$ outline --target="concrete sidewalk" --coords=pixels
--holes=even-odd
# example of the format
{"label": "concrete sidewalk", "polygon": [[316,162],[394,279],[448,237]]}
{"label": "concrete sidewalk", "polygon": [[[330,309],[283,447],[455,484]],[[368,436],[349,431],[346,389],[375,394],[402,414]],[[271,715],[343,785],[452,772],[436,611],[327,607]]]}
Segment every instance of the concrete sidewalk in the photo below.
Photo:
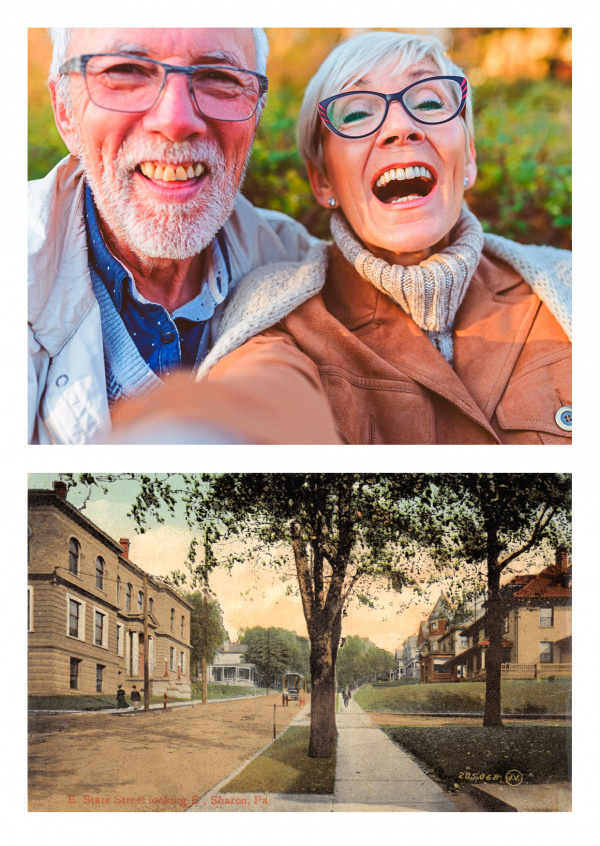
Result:
{"label": "concrete sidewalk", "polygon": [[[200,812],[211,811],[257,811],[278,812],[282,811],[333,812],[362,811],[430,811],[459,812],[457,808],[438,785],[433,782],[413,761],[380,730],[354,701],[350,700],[347,710],[343,706],[337,716],[338,736],[334,795],[306,795],[268,794],[261,796],[250,794],[218,793],[246,765],[248,761],[202,797],[187,810]],[[309,725],[309,709],[307,705],[289,725]]]}
{"label": "concrete sidewalk", "polygon": [[352,698],[345,709],[342,705],[337,716],[338,736],[334,806],[335,811],[426,811],[459,812],[457,808],[440,787],[426,775],[418,765],[377,726]]}

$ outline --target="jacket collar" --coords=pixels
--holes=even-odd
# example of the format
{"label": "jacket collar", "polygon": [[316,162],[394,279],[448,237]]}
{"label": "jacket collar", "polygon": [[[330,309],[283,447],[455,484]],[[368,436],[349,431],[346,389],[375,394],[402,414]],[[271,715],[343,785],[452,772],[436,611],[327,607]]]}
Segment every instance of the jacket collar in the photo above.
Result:
{"label": "jacket collar", "polygon": [[[520,275],[510,267],[483,256],[472,279],[455,321],[454,369],[449,365],[427,337],[397,304],[363,279],[345,260],[335,245],[332,250],[323,299],[329,312],[367,345],[401,372],[455,406],[496,437],[489,422],[508,382],[539,307],[539,300],[522,281]],[[485,338],[485,354],[483,357],[481,339]]]}

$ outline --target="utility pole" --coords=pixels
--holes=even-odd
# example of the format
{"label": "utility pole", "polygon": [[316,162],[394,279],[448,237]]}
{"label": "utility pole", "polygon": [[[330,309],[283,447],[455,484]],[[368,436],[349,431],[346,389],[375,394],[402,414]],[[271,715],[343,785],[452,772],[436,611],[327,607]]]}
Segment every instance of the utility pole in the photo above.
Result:
{"label": "utility pole", "polygon": [[207,606],[208,602],[207,597],[207,589],[203,587],[202,592],[203,597],[202,606],[202,704],[207,705],[207,631]]}
{"label": "utility pole", "polygon": [[269,695],[270,689],[270,628],[268,628],[267,633],[267,696]]}
{"label": "utility pole", "polygon": [[143,609],[144,619],[144,711],[149,711],[150,705],[150,692],[149,669],[149,631],[148,608],[148,576],[144,572],[144,605]]}

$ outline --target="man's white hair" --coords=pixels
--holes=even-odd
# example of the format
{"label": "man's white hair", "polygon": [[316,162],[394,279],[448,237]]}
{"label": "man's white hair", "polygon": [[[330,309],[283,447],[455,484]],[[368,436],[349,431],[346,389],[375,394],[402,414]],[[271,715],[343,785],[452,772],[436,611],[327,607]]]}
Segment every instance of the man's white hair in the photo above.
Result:
{"label": "man's white hair", "polygon": [[[72,36],[72,28],[49,28],[49,32],[53,48],[52,57],[49,74],[49,81],[55,82],[60,99],[67,105],[70,106],[69,83],[69,78],[59,73],[60,68],[67,59]],[[269,43],[265,30],[261,28],[252,28],[254,40],[256,59],[256,72],[266,74],[267,59],[269,51]],[[264,102],[263,97],[258,109],[262,109]]]}
{"label": "man's white hair", "polygon": [[[324,173],[322,146],[322,123],[317,111],[318,103],[325,98],[341,92],[375,70],[382,70],[401,73],[412,65],[425,60],[430,61],[441,75],[465,75],[463,70],[448,57],[441,41],[434,36],[385,31],[372,31],[357,35],[341,43],[329,54],[307,86],[298,119],[297,138],[299,152],[304,162],[311,162]],[[465,118],[468,140],[474,138],[474,132],[471,90],[469,85],[466,105]]]}

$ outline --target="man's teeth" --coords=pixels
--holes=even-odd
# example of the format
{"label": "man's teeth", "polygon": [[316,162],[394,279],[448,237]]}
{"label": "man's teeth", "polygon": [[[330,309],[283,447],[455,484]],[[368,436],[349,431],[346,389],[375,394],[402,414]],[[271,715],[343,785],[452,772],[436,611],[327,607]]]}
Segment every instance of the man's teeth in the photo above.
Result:
{"label": "man's teeth", "polygon": [[174,181],[185,181],[192,178],[201,176],[206,167],[201,163],[191,164],[186,167],[182,165],[176,166],[167,165],[163,167],[162,165],[156,165],[152,162],[148,161],[140,165],[141,172],[148,178],[167,182]]}
{"label": "man's teeth", "polygon": [[405,168],[391,168],[380,175],[376,182],[376,186],[380,187],[386,184],[392,180],[399,180],[412,179],[418,177],[429,179],[433,178],[429,170],[423,166],[412,166]]}

